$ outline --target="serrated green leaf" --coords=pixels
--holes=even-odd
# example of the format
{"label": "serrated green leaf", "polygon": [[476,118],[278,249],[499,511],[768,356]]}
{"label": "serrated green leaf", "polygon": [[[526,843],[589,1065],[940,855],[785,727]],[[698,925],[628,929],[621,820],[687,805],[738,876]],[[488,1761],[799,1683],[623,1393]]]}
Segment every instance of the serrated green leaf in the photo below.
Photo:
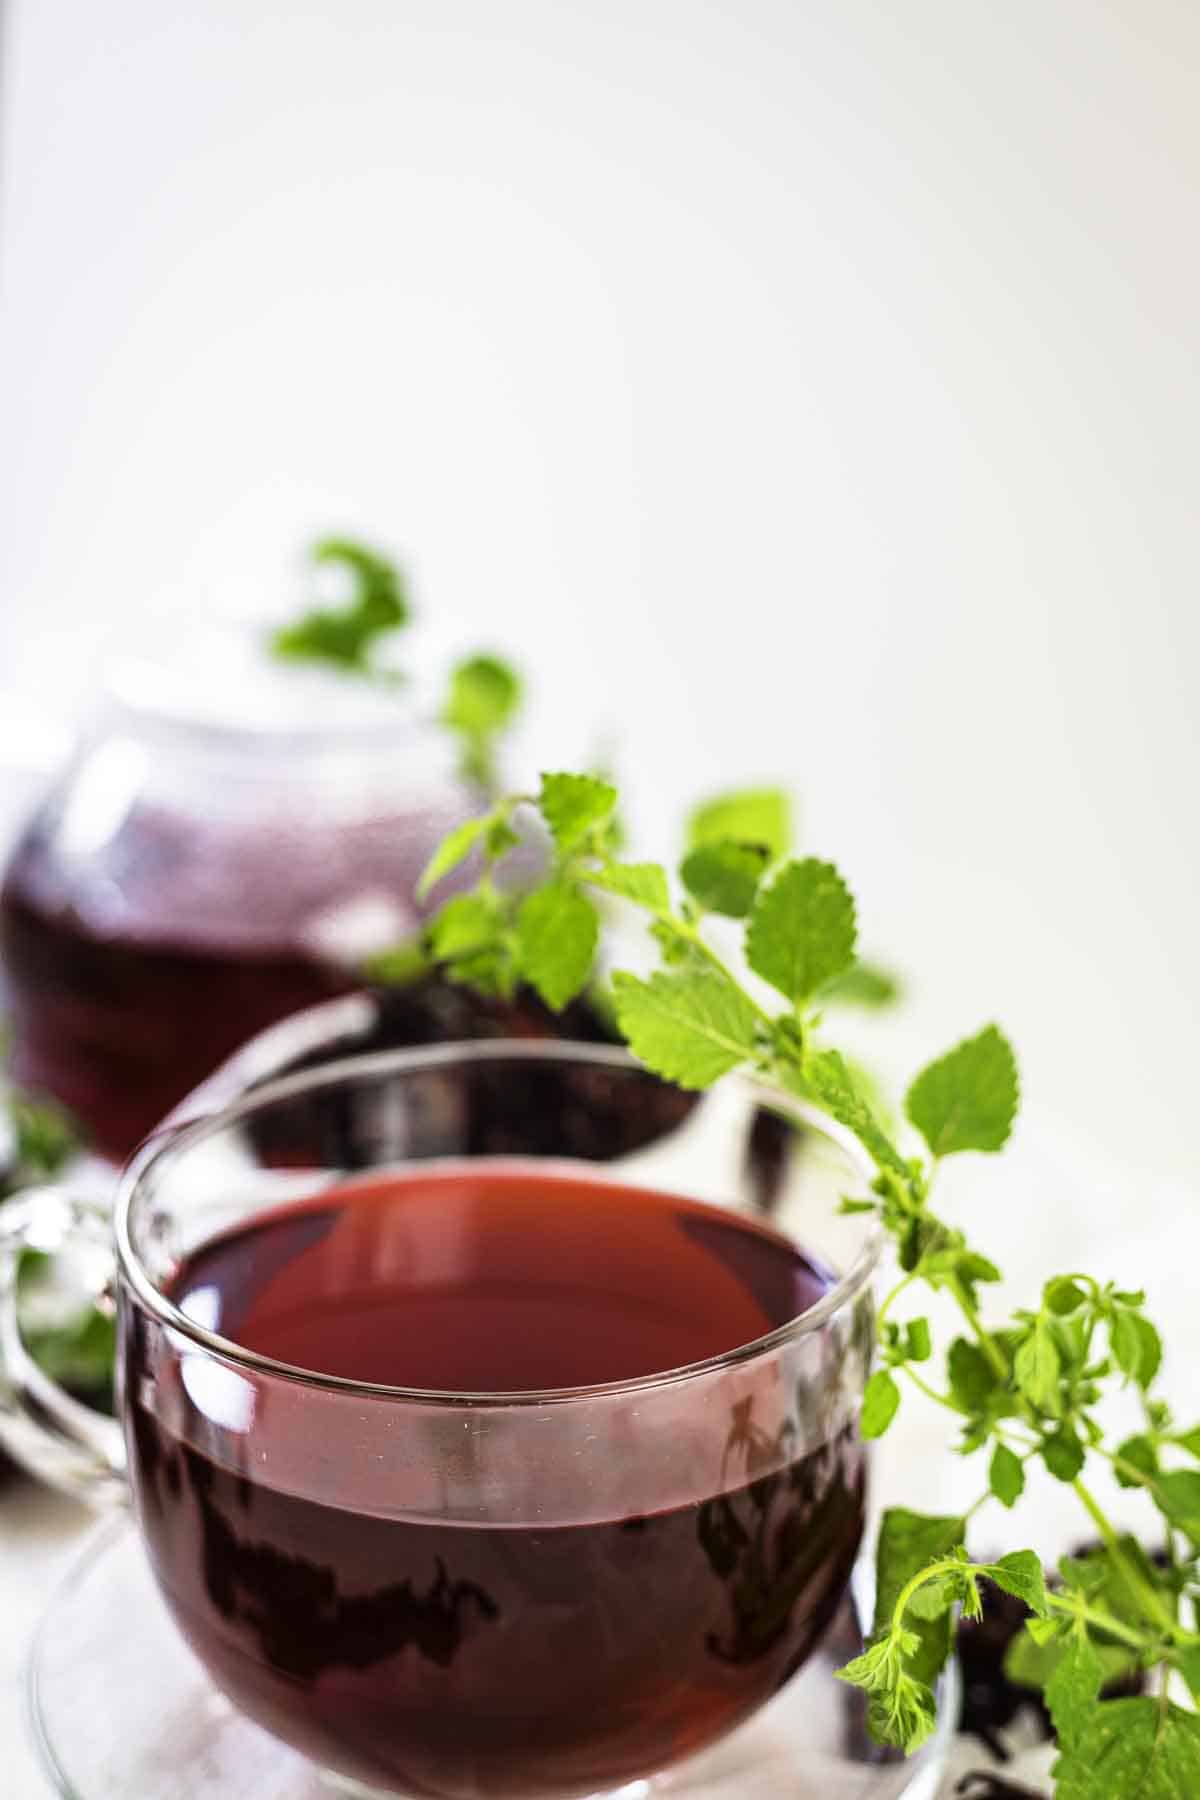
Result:
{"label": "serrated green leaf", "polygon": [[1094,1707],[1076,1741],[1059,1757],[1052,1772],[1056,1781],[1056,1800],[1191,1800],[1200,1793],[1200,1718],[1172,1704],[1164,1710],[1150,1697],[1105,1700]]}
{"label": "serrated green leaf", "polygon": [[521,680],[515,669],[505,661],[491,654],[475,654],[459,662],[452,671],[442,717],[444,723],[465,732],[486,733],[501,729],[511,721],[521,703]]}
{"label": "serrated green leaf", "polygon": [[603,824],[611,817],[617,801],[617,791],[609,782],[597,777],[572,773],[542,773],[538,806],[560,852],[565,855],[581,847],[595,828]]}
{"label": "serrated green leaf", "polygon": [[988,1566],[985,1572],[994,1583],[1013,1596],[1022,1600],[1036,1616],[1045,1616],[1048,1610],[1044,1572],[1040,1559],[1031,1549],[1006,1554],[997,1562]]}
{"label": "serrated green leaf", "polygon": [[735,918],[743,918],[750,912],[769,859],[763,847],[729,842],[715,842],[697,847],[686,856],[680,867],[680,876],[689,894],[704,910]]}
{"label": "serrated green leaf", "polygon": [[936,1157],[969,1151],[996,1152],[1007,1142],[1015,1118],[1019,1096],[1016,1064],[1010,1045],[996,1026],[989,1026],[930,1065],[915,1079],[906,1096],[906,1114]]}
{"label": "serrated green leaf", "polygon": [[600,929],[595,908],[575,886],[554,882],[529,894],[519,907],[516,923],[517,959],[522,974],[552,1010],[559,1011],[586,986],[593,967]]}
{"label": "serrated green leaf", "polygon": [[378,639],[409,622],[410,609],[402,575],[392,563],[367,547],[349,539],[330,537],[316,544],[309,555],[315,565],[341,564],[353,582],[353,594],[343,606],[308,610],[292,623],[277,630],[270,639],[272,652],[281,659],[324,662],[362,675],[371,672],[371,656]]}
{"label": "serrated green leaf", "polygon": [[894,1419],[900,1403],[900,1390],[892,1375],[886,1370],[876,1370],[866,1384],[860,1423],[861,1434],[866,1439],[874,1439],[884,1435]]}
{"label": "serrated green leaf", "polygon": [[[1008,1679],[1017,1685],[1042,1691],[1060,1664],[1071,1627],[1067,1618],[1051,1616],[1045,1619],[1030,1618],[1025,1621],[1025,1630],[1012,1640],[1005,1655],[1004,1668]],[[1125,1679],[1139,1667],[1137,1656],[1125,1647],[1112,1643],[1094,1643],[1093,1647],[1102,1670],[1102,1685],[1106,1687]]]}
{"label": "serrated green leaf", "polygon": [[1200,1426],[1187,1431],[1174,1434],[1171,1439],[1173,1443],[1195,1458],[1200,1459]]}
{"label": "serrated green leaf", "polygon": [[755,1054],[756,1013],[750,1001],[733,982],[713,970],[691,968],[669,973],[657,971],[646,981],[619,970],[612,976],[619,1028],[636,1056],[658,1075],[687,1088],[704,1088]]}
{"label": "serrated green leaf", "polygon": [[703,803],[694,810],[688,823],[687,844],[689,849],[724,841],[763,845],[772,861],[786,855],[790,847],[792,834],[791,804],[786,792],[771,788],[754,788],[722,794]]}
{"label": "serrated green leaf", "polygon": [[1190,1645],[1174,1650],[1174,1660],[1187,1685],[1193,1699],[1200,1701],[1200,1645]]}
{"label": "serrated green leaf", "polygon": [[427,938],[433,955],[440,960],[447,960],[480,950],[494,944],[499,926],[495,901],[478,892],[454,896],[445,902],[427,928]]}
{"label": "serrated green leaf", "polygon": [[972,1413],[983,1412],[996,1388],[998,1379],[987,1358],[975,1344],[961,1337],[954,1340],[948,1354],[948,1372],[952,1398]]}
{"label": "serrated green leaf", "polygon": [[401,987],[409,985],[428,972],[431,966],[430,958],[419,936],[368,957],[362,966],[364,976],[368,981],[382,986]]}
{"label": "serrated green leaf", "polygon": [[799,1091],[806,1092],[858,1138],[879,1165],[907,1178],[909,1171],[906,1163],[869,1106],[840,1053],[829,1050],[810,1053],[805,1061],[804,1074]]}
{"label": "serrated green leaf", "polygon": [[661,865],[647,862],[638,864],[608,863],[600,869],[589,872],[586,877],[588,883],[626,899],[651,911],[664,913],[670,910],[670,896],[666,872]]}
{"label": "serrated green leaf", "polygon": [[416,890],[417,898],[422,901],[442,879],[465,860],[487,831],[491,823],[491,814],[464,821],[448,833],[437,846],[421,874]]}
{"label": "serrated green leaf", "polygon": [[1120,1462],[1113,1468],[1118,1482],[1123,1488],[1136,1488],[1146,1485],[1134,1476],[1125,1472],[1119,1465],[1124,1463],[1149,1478],[1155,1476],[1158,1470],[1158,1457],[1153,1441],[1144,1435],[1138,1434],[1125,1439],[1118,1447],[1116,1455]]}
{"label": "serrated green leaf", "polygon": [[899,1747],[907,1755],[913,1755],[931,1735],[936,1725],[936,1703],[932,1689],[903,1675],[887,1693],[872,1694],[868,1702],[867,1719],[868,1731],[877,1743]]}
{"label": "serrated green leaf", "polygon": [[1188,1470],[1176,1470],[1158,1475],[1153,1492],[1153,1496],[1160,1510],[1169,1521],[1184,1531],[1195,1545],[1200,1546],[1200,1472]]}
{"label": "serrated green leaf", "polygon": [[1151,1386],[1159,1371],[1163,1355],[1162,1340],[1155,1326],[1145,1316],[1137,1315],[1136,1322],[1141,1342],[1141,1355],[1136,1380],[1143,1391]]}
{"label": "serrated green leaf", "polygon": [[1023,1465],[1019,1457],[1006,1445],[998,1443],[994,1449],[989,1468],[989,1485],[992,1493],[1006,1508],[1011,1508],[1024,1491],[1025,1477]]}
{"label": "serrated green leaf", "polygon": [[[935,1561],[951,1554],[962,1542],[965,1528],[962,1518],[923,1515],[901,1508],[890,1508],[884,1514],[879,1533],[876,1557],[877,1586],[874,1635],[887,1630],[902,1588],[915,1575]],[[952,1621],[948,1612],[938,1619],[918,1622],[915,1628],[918,1644],[905,1661],[910,1675],[931,1686],[946,1661],[952,1637]]]}
{"label": "serrated green leaf", "polygon": [[1094,1645],[1086,1635],[1074,1632],[1065,1643],[1045,1687],[1045,1697],[1062,1749],[1068,1751],[1079,1743],[1090,1720],[1104,1682],[1104,1670]]}
{"label": "serrated green leaf", "polygon": [[1044,1439],[1041,1449],[1042,1459],[1048,1471],[1057,1479],[1065,1483],[1072,1483],[1081,1472],[1085,1461],[1085,1451],[1077,1435],[1066,1426]]}
{"label": "serrated green leaf", "polygon": [[1055,1414],[1059,1411],[1061,1399],[1059,1388],[1061,1365],[1059,1351],[1045,1317],[1039,1317],[1033,1328],[1017,1350],[1014,1362],[1014,1377],[1020,1390],[1032,1404],[1043,1411]]}
{"label": "serrated green leaf", "polygon": [[1142,1340],[1135,1315],[1126,1311],[1119,1311],[1110,1319],[1109,1336],[1113,1357],[1121,1371],[1129,1378],[1136,1379],[1140,1369],[1142,1357]]}
{"label": "serrated green leaf", "polygon": [[1083,1304],[1086,1297],[1084,1291],[1072,1277],[1057,1277],[1046,1283],[1043,1292],[1043,1302],[1048,1311],[1058,1316],[1065,1316],[1075,1311]]}
{"label": "serrated green leaf", "polygon": [[751,968],[795,1005],[809,999],[818,989],[848,968],[853,960],[857,927],[853,898],[834,865],[810,858],[786,864],[769,886],[760,891],[746,928],[745,955]]}

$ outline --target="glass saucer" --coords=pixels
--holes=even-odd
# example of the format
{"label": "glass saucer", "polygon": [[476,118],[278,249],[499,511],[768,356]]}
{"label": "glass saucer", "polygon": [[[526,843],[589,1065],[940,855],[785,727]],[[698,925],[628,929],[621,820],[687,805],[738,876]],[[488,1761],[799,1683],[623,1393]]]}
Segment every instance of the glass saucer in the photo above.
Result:
{"label": "glass saucer", "polygon": [[[240,1715],[212,1683],[179,1636],[156,1589],[132,1524],[124,1515],[100,1525],[59,1587],[34,1640],[28,1668],[28,1700],[34,1733],[44,1765],[64,1800],[330,1800],[366,1791],[325,1775]],[[833,1669],[862,1646],[853,1608],[848,1602],[823,1644],[789,1685],[757,1716],[714,1748],[661,1776],[621,1788],[619,1800],[786,1800],[933,1800],[947,1751],[957,1696],[945,1694],[941,1714],[947,1723],[919,1757],[902,1763],[870,1744],[862,1730],[860,1695],[834,1679]]]}

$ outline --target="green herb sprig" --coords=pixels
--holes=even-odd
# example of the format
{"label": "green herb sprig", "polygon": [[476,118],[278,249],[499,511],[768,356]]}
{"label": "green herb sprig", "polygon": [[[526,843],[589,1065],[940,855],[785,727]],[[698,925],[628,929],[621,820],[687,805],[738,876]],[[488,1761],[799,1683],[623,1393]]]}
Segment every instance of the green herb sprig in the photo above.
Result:
{"label": "green herb sprig", "polygon": [[[273,630],[268,641],[272,655],[283,661],[317,663],[378,682],[397,683],[403,678],[398,670],[380,659],[381,644],[412,622],[414,615],[406,580],[399,566],[376,550],[343,536],[319,540],[308,553],[313,567],[340,566],[351,580],[352,592],[341,606],[307,608],[294,620]],[[499,745],[521,709],[524,688],[517,670],[496,654],[477,652],[460,659],[451,669],[437,720],[457,739],[460,775],[491,797],[499,788],[497,761]]]}
{"label": "green herb sprig", "polygon": [[[1060,1747],[1054,1775],[1060,1800],[1177,1800],[1200,1789],[1200,1427],[1180,1429],[1153,1390],[1162,1359],[1161,1337],[1145,1311],[1145,1295],[1073,1271],[1048,1279],[1034,1302],[996,1325],[985,1320],[984,1291],[1001,1278],[998,1266],[931,1206],[934,1186],[945,1157],[1001,1151],[1011,1133],[1019,1102],[1017,1063],[1002,1031],[990,1024],[923,1069],[909,1087],[903,1108],[914,1139],[902,1144],[880,1119],[838,1048],[825,1041],[822,1010],[858,967],[856,902],[837,868],[814,857],[785,860],[786,830],[770,806],[712,813],[696,827],[675,883],[661,863],[621,861],[614,852],[615,786],[586,774],[546,773],[536,795],[509,796],[443,841],[423,876],[427,892],[478,848],[485,864],[477,886],[446,901],[429,925],[424,950],[454,979],[506,994],[525,981],[558,1010],[591,981],[601,932],[601,904],[614,895],[647,918],[661,962],[648,976],[618,970],[611,978],[615,1022],[637,1058],[665,1080],[704,1089],[738,1068],[820,1105],[856,1137],[874,1169],[871,1197],[845,1200],[845,1210],[875,1214],[894,1241],[899,1270],[877,1313],[877,1366],[866,1387],[860,1427],[867,1438],[885,1433],[910,1390],[931,1399],[956,1422],[959,1453],[987,1459],[979,1498],[963,1517],[932,1517],[893,1507],[884,1517],[877,1552],[877,1611],[869,1647],[840,1674],[868,1694],[870,1728],[881,1741],[915,1751],[934,1727],[936,1680],[950,1650],[955,1613],[978,1614],[981,1582],[991,1581],[1026,1602],[1030,1651],[1036,1653]],[[1051,1586],[1030,1549],[976,1564],[965,1549],[969,1523],[987,1501],[1014,1508],[1034,1462],[1073,1489],[1099,1549],[1063,1562]],[[1089,1483],[1093,1466],[1111,1467],[1121,1485],[1140,1488],[1158,1520],[1166,1551],[1155,1561],[1109,1521]],[[532,891],[509,892],[495,874],[518,840],[517,816],[534,808],[553,846],[544,878]],[[1100,1415],[1103,1400],[1121,1386],[1140,1397],[1142,1429],[1113,1446]],[[923,1291],[950,1296],[961,1330],[936,1353],[929,1319],[908,1306]],[[741,922],[743,958],[755,982],[732,967],[706,927],[711,914]],[[1102,1697],[1115,1668],[1142,1670],[1155,1692],[1122,1700]]]}
{"label": "green herb sprig", "polygon": [[282,660],[319,662],[358,674],[378,674],[377,652],[380,641],[411,621],[411,607],[403,574],[391,561],[361,543],[342,537],[328,537],[314,544],[308,558],[316,569],[337,565],[352,579],[352,593],[342,606],[309,608],[296,620],[275,630],[270,641],[272,652]]}

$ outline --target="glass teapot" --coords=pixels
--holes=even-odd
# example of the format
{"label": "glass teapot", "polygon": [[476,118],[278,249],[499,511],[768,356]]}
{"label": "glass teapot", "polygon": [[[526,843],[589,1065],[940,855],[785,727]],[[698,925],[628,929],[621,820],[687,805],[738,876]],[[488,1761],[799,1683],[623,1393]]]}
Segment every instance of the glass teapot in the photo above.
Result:
{"label": "glass teapot", "polygon": [[81,1122],[94,1150],[116,1162],[241,1043],[285,1015],[355,988],[363,957],[404,937],[419,921],[415,884],[429,853],[445,831],[480,806],[480,795],[454,772],[454,747],[405,688],[380,687],[318,669],[273,667],[249,636],[216,627],[164,652],[115,665],[85,727],[10,848],[0,892],[0,1011],[5,1016],[14,1080],[59,1100]]}

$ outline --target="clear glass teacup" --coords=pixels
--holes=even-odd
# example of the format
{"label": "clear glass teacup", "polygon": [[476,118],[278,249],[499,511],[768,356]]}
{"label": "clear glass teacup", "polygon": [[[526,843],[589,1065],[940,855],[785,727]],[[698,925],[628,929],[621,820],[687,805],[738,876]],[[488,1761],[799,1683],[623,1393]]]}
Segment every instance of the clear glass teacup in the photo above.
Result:
{"label": "clear glass teacup", "polygon": [[192,1649],[238,1708],[328,1772],[381,1794],[484,1800],[651,1792],[657,1775],[733,1730],[775,1694],[808,1657],[837,1609],[860,1545],[865,1465],[856,1425],[869,1356],[875,1238],[836,1216],[839,1196],[862,1190],[864,1174],[836,1125],[788,1100],[801,1148],[783,1206],[768,1224],[756,1215],[744,1138],[718,1129],[713,1113],[606,1046],[489,1042],[364,1056],[283,1077],[147,1144],[125,1175],[116,1210],[113,1287],[119,1315],[118,1423],[101,1420],[54,1389],[24,1352],[13,1320],[13,1270],[20,1247],[92,1243],[98,1279],[111,1264],[106,1225],[60,1189],[25,1196],[5,1213],[3,1433],[26,1461],[77,1487],[133,1499],[137,1526],[163,1598]]}

